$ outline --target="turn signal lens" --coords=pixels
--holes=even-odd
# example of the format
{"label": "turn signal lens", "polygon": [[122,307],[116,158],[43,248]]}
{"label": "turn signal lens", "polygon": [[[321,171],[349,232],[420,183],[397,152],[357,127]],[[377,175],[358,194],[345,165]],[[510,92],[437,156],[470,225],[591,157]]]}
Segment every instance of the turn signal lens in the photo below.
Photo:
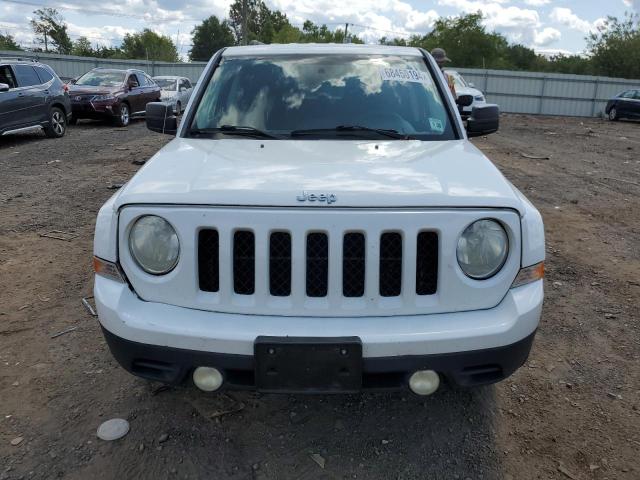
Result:
{"label": "turn signal lens", "polygon": [[93,265],[95,273],[104,277],[121,283],[125,283],[124,277],[123,277],[117,264],[102,259],[94,256],[93,259]]}
{"label": "turn signal lens", "polygon": [[534,265],[527,267],[521,269],[512,284],[511,288],[518,287],[544,278],[544,262],[541,262]]}

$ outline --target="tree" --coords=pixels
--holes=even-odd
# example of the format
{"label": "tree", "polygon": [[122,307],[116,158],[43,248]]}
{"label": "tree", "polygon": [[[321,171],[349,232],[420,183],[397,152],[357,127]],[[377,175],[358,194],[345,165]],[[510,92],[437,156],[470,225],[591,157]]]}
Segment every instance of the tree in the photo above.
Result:
{"label": "tree", "polygon": [[199,25],[194,28],[192,32],[193,37],[192,46],[189,53],[190,60],[195,61],[208,61],[214,53],[220,49],[227,46],[233,45],[235,42],[234,36],[228,22],[225,20],[221,22],[216,16],[212,15],[206,19]]}
{"label": "tree", "polygon": [[87,37],[82,36],[75,41],[73,43],[71,51],[72,55],[89,57],[93,57],[97,56],[96,53]]}
{"label": "tree", "polygon": [[532,49],[519,44],[510,45],[505,49],[503,63],[503,68],[515,70],[534,70],[539,61],[538,54]]}
{"label": "tree", "polygon": [[379,44],[381,45],[396,46],[407,46],[407,42],[406,39],[397,37],[395,38],[388,38],[384,36],[379,39]]}
{"label": "tree", "polygon": [[422,37],[412,37],[409,44],[422,47],[429,51],[437,47],[444,48],[455,66],[459,67],[480,68],[486,68],[497,67],[501,65],[508,43],[505,37],[495,32],[488,33],[482,23],[482,14],[479,12],[458,17],[442,18],[436,20],[433,31]]}
{"label": "tree", "polygon": [[243,0],[236,0],[230,5],[229,16],[229,24],[233,31],[237,44],[243,44],[243,17],[246,21],[247,33],[246,43],[255,40],[265,43],[272,43],[276,35],[283,29],[292,27],[285,14],[277,10],[271,11],[262,0],[244,0],[246,3],[246,12],[244,12]]}
{"label": "tree", "polygon": [[640,14],[626,13],[622,21],[610,16],[595,32],[590,34],[587,38],[588,47],[594,72],[596,74],[629,78],[640,78]]}
{"label": "tree", "polygon": [[10,50],[14,51],[21,50],[17,43],[15,41],[13,37],[9,34],[0,34],[0,50]]}
{"label": "tree", "polygon": [[145,29],[141,32],[131,34],[127,33],[124,38],[121,48],[124,58],[133,59],[145,59],[172,62],[179,62],[179,56],[175,44],[168,36],[160,35],[149,29]]}
{"label": "tree", "polygon": [[35,17],[30,20],[31,26],[37,37],[37,41],[45,46],[45,52],[49,52],[49,43],[54,46],[56,51],[63,54],[69,54],[72,49],[72,43],[67,32],[67,26],[63,18],[56,9],[52,8],[44,7],[33,12]]}

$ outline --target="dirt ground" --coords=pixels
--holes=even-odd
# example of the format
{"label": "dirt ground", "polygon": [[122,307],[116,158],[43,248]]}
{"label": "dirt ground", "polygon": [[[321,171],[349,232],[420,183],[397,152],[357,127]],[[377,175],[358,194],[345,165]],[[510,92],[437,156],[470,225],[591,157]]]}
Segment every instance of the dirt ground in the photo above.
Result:
{"label": "dirt ground", "polygon": [[[500,133],[474,141],[530,199],[544,215],[547,239],[547,293],[542,321],[529,362],[512,377],[494,386],[471,390],[443,390],[425,399],[402,393],[341,396],[298,396],[239,393],[208,395],[187,387],[165,389],[127,374],[113,361],[95,321],[80,303],[92,290],[91,254],[94,222],[98,208],[113,192],[109,186],[125,182],[139,167],[131,161],[147,159],[170,138],[148,132],[140,121],[123,130],[99,123],[81,123],[60,140],[48,140],[41,133],[0,138],[0,479],[259,478],[482,479],[639,479],[640,467],[640,123],[581,119],[504,115]],[[114,417],[127,418],[132,428],[125,438],[108,444],[95,437],[99,423]],[[40,236],[56,229],[78,236],[67,241]],[[53,338],[55,334],[73,327],[77,329]]]}

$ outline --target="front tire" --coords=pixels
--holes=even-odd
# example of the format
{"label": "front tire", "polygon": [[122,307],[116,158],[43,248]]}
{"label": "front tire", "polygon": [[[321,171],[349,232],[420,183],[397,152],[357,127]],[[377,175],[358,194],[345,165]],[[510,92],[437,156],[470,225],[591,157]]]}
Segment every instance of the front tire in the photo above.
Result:
{"label": "front tire", "polygon": [[129,125],[130,121],[130,112],[128,104],[122,102],[119,109],[119,113],[117,117],[115,117],[115,122],[118,127],[125,127]]}
{"label": "front tire", "polygon": [[66,131],[67,125],[67,121],[65,113],[61,109],[57,107],[52,107],[49,113],[49,123],[44,129],[46,136],[50,138],[58,138],[63,137]]}
{"label": "front tire", "polygon": [[615,107],[611,107],[611,108],[609,112],[608,117],[610,121],[616,121],[619,119],[617,111]]}

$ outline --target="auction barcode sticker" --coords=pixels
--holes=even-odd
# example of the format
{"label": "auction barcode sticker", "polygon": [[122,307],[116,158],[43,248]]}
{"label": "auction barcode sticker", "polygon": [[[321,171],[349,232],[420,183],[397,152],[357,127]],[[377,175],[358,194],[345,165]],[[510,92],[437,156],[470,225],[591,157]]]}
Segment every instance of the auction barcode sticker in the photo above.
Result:
{"label": "auction barcode sticker", "polygon": [[383,81],[398,81],[422,83],[429,83],[429,76],[427,72],[424,72],[413,69],[393,68],[380,68],[380,74]]}

